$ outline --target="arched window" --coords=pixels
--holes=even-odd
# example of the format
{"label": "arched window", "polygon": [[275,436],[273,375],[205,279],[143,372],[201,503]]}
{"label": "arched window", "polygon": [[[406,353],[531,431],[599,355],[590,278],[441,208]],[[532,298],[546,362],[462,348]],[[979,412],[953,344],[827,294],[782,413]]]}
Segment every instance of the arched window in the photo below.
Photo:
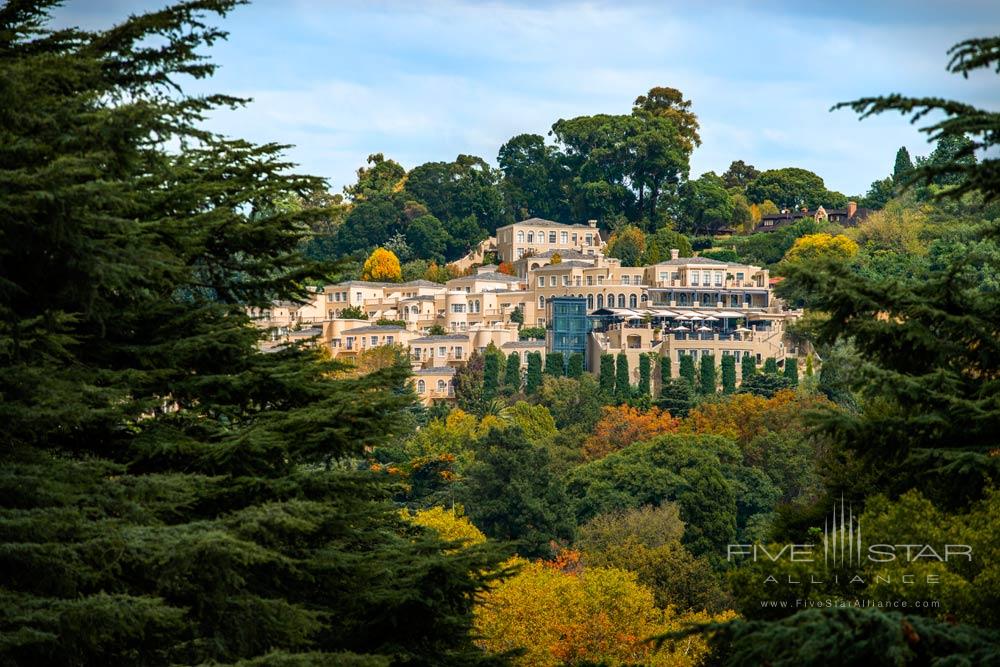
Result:
{"label": "arched window", "polygon": [[613,293],[607,295],[607,307],[610,308],[614,308],[615,306],[615,296]]}
{"label": "arched window", "polygon": [[539,309],[544,309],[545,305],[545,300],[544,296],[540,296],[538,301],[539,301],[538,305]]}
{"label": "arched window", "polygon": [[517,234],[517,241],[520,242],[524,242],[525,238],[525,236],[524,231],[518,231]]}
{"label": "arched window", "polygon": [[417,391],[420,395],[421,394],[425,393],[426,389],[426,385],[425,381],[421,379],[417,383]]}
{"label": "arched window", "polygon": [[594,308],[594,298],[593,294],[588,294],[586,298],[587,298],[587,306],[588,310],[593,310]]}
{"label": "arched window", "polygon": [[642,293],[640,300],[641,302],[645,302],[649,299],[648,298],[646,293]]}
{"label": "arched window", "polygon": [[601,310],[604,306],[604,297],[602,294],[598,294],[597,297],[597,308]]}
{"label": "arched window", "polygon": [[637,297],[634,293],[629,296],[629,307],[633,309],[637,307]]}
{"label": "arched window", "polygon": [[534,233],[530,231],[529,230],[527,237],[527,242],[529,243],[533,243],[534,241]]}
{"label": "arched window", "polygon": [[625,295],[623,294],[619,294],[618,297],[618,307],[621,308],[625,308]]}
{"label": "arched window", "polygon": [[437,383],[437,389],[440,393],[441,392],[445,391],[447,385],[445,380],[438,380]]}

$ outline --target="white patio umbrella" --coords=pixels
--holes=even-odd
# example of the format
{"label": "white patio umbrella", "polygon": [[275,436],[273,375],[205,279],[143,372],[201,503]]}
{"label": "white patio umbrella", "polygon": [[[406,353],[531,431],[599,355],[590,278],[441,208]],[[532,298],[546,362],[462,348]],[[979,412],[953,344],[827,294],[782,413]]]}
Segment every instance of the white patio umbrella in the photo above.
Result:
{"label": "white patio umbrella", "polygon": [[672,331],[678,332],[685,331],[683,332],[689,331],[689,328],[682,326],[679,325],[670,329]]}
{"label": "white patio umbrella", "polygon": [[714,330],[710,327],[704,325],[697,328],[696,331],[703,332],[710,332]]}
{"label": "white patio umbrella", "polygon": [[752,332],[752,330],[748,328],[742,326],[737,328],[734,331],[739,333],[743,333]]}
{"label": "white patio umbrella", "polygon": [[708,316],[703,319],[706,321],[715,322],[719,321],[719,318],[712,316]]}

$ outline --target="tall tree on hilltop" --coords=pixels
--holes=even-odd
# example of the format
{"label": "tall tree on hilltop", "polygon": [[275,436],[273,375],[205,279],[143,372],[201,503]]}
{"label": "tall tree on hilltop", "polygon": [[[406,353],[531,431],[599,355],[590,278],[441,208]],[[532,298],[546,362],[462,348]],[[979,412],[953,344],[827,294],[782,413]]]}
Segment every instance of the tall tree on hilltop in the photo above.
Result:
{"label": "tall tree on hilltop", "polygon": [[690,100],[685,100],[681,91],[668,87],[653,87],[647,93],[636,98],[633,107],[633,114],[648,114],[664,118],[674,123],[685,143],[686,150],[690,153],[694,147],[702,145],[698,130],[700,126],[697,117],[691,109],[692,104]]}
{"label": "tall tree on hilltop", "polygon": [[3,531],[0,663],[152,665],[216,663],[355,664],[487,662],[470,638],[472,604],[497,564],[480,546],[454,553],[431,534],[404,521],[384,502],[389,492],[373,474],[350,472],[335,462],[363,456],[367,448],[405,430],[412,401],[403,360],[359,378],[313,349],[293,347],[262,355],[247,309],[267,307],[274,299],[305,299],[304,282],[326,271],[295,252],[310,227],[324,216],[322,207],[281,207],[278,202],[322,190],[322,180],[293,174],[279,147],[227,139],[200,129],[204,115],[241,101],[224,95],[186,96],[178,88],[185,77],[207,78],[215,69],[198,51],[226,35],[206,22],[206,14],[227,14],[234,1],[197,0],[130,18],[106,31],[45,30],[52,2],[10,2],[0,7],[0,247],[0,424],[0,525]]}
{"label": "tall tree on hilltop", "polygon": [[896,154],[892,176],[893,183],[897,186],[903,186],[914,167],[911,157],[906,147],[902,146],[898,150]]}

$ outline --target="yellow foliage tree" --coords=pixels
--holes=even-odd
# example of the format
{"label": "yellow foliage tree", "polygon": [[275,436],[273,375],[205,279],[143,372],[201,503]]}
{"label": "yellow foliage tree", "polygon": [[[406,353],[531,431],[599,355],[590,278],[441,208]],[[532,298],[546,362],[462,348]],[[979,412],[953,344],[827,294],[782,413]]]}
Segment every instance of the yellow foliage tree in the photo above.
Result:
{"label": "yellow foliage tree", "polygon": [[553,254],[550,259],[550,264],[552,265],[556,265],[561,263],[562,261],[561,255],[558,253],[553,253]]}
{"label": "yellow foliage tree", "polygon": [[398,257],[392,252],[384,248],[379,247],[374,250],[364,263],[361,279],[369,281],[390,282],[399,282],[402,278],[401,266]]}
{"label": "yellow foliage tree", "polygon": [[788,262],[811,262],[821,259],[836,259],[843,260],[848,259],[857,253],[859,249],[858,243],[844,235],[833,235],[825,233],[817,233],[804,236],[796,239],[793,245],[786,254],[784,260]]}
{"label": "yellow foliage tree", "polygon": [[438,507],[433,507],[425,510],[418,510],[412,515],[404,510],[404,516],[412,523],[436,532],[442,540],[451,542],[458,541],[462,542],[464,547],[482,543],[486,541],[485,535],[469,521],[470,520],[455,510]]}
{"label": "yellow foliage tree", "polygon": [[[681,629],[686,623],[710,621],[706,614],[681,615],[670,609],[657,609],[652,591],[636,582],[636,574],[615,568],[572,568],[568,571],[558,564],[518,561],[521,566],[517,574],[492,588],[475,610],[475,625],[481,647],[493,653],[522,648],[526,652],[515,660],[515,664],[536,667],[589,663],[611,665],[696,666],[704,663],[709,649],[701,636],[674,642],[668,642],[658,649],[645,640],[652,636]],[[717,620],[732,618],[728,613]]]}

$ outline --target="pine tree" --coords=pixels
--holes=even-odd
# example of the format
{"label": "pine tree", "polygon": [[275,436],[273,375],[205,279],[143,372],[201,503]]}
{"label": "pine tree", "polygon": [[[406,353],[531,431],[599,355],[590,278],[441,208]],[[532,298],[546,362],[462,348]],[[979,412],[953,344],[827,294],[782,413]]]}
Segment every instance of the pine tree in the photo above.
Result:
{"label": "pine tree", "polygon": [[546,356],[545,363],[545,374],[550,376],[561,377],[564,375],[564,355],[560,352],[551,352]]}
{"label": "pine tree", "polygon": [[798,360],[795,358],[786,358],[784,368],[783,376],[791,382],[792,386],[797,386],[799,381],[798,374]]}
{"label": "pine tree", "polygon": [[683,378],[671,378],[661,388],[660,397],[657,402],[657,406],[676,417],[686,417],[692,406],[692,393],[689,383]]}
{"label": "pine tree", "polygon": [[480,547],[454,552],[431,534],[402,520],[385,500],[391,490],[370,473],[351,472],[336,462],[362,458],[367,448],[406,431],[413,402],[405,359],[358,378],[312,348],[289,346],[264,355],[257,350],[261,337],[246,313],[278,299],[306,299],[303,285],[328,271],[297,254],[306,228],[324,218],[326,209],[287,210],[279,202],[325,189],[322,180],[293,174],[279,147],[226,139],[198,127],[205,114],[240,101],[224,96],[185,96],[179,81],[210,76],[215,68],[198,51],[225,35],[208,24],[208,14],[226,14],[235,2],[200,0],[126,19],[108,32],[44,31],[51,2],[13,2],[0,6],[0,246],[0,442],[0,529],[3,535],[0,663],[27,665],[152,665],[251,662],[294,664],[467,664],[486,660],[470,638],[472,605],[498,563]]}
{"label": "pine tree", "polygon": [[914,166],[907,148],[904,146],[899,148],[896,155],[892,177],[893,182],[897,187],[905,184],[907,179],[912,173]]}
{"label": "pine tree", "polygon": [[507,393],[514,394],[520,391],[522,379],[521,374],[521,361],[519,353],[515,352],[511,352],[508,356],[505,367],[504,380],[504,389]]}
{"label": "pine tree", "polygon": [[672,367],[670,356],[662,356],[659,358],[660,368],[661,387],[667,384],[671,377]]}
{"label": "pine tree", "polygon": [[525,385],[525,393],[529,395],[534,395],[538,390],[542,383],[542,360],[541,353],[537,352],[530,352],[527,356],[527,365]]}
{"label": "pine tree", "polygon": [[614,395],[615,373],[615,359],[613,355],[609,354],[601,354],[600,365],[599,386],[602,393],[608,400]]}
{"label": "pine tree", "polygon": [[778,374],[778,368],[776,360],[774,357],[768,357],[765,361],[763,367],[763,372],[767,374],[771,374],[775,375]]}
{"label": "pine tree", "polygon": [[652,361],[649,354],[642,354],[639,360],[639,382],[637,391],[640,396],[647,397],[651,396],[651,369]]}
{"label": "pine tree", "polygon": [[567,368],[567,376],[571,378],[578,378],[582,376],[585,371],[585,361],[584,354],[579,352],[575,352],[570,355]]}
{"label": "pine tree", "polygon": [[685,380],[693,391],[696,385],[696,372],[694,358],[692,355],[682,355],[680,358],[680,364],[679,373],[681,378]]}
{"label": "pine tree", "polygon": [[741,363],[741,383],[753,376],[757,371],[755,358],[751,355],[746,353],[742,356]]}
{"label": "pine tree", "polygon": [[735,392],[736,388],[736,382],[735,359],[734,355],[723,355],[721,362],[721,367],[722,389],[724,394],[731,394]]}
{"label": "pine tree", "polygon": [[626,354],[621,352],[616,356],[615,363],[615,384],[614,393],[616,401],[620,403],[626,402],[631,396],[632,391],[628,361]]}
{"label": "pine tree", "polygon": [[713,355],[703,355],[700,360],[699,385],[699,393],[706,395],[714,395],[717,390],[717,372],[714,357]]}

